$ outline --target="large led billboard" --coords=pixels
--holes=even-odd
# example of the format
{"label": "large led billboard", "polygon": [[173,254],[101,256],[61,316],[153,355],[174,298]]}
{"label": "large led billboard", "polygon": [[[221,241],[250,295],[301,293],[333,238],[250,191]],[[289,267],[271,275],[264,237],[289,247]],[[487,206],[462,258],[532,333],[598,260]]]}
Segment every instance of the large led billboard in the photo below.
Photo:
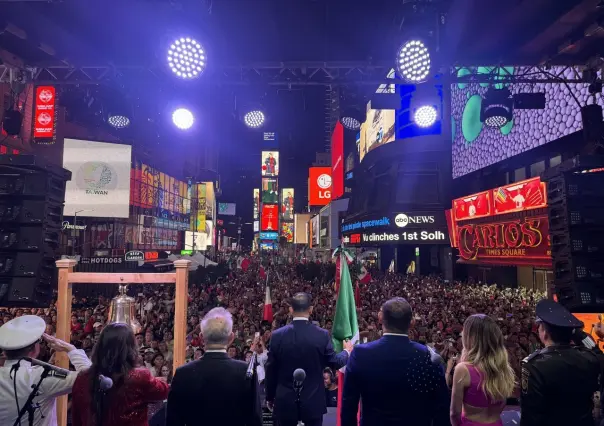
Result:
{"label": "large led billboard", "polygon": [[371,108],[371,101],[367,105],[366,121],[361,125],[359,145],[359,160],[362,161],[365,155],[370,151],[378,147],[394,141],[395,139],[395,110],[375,110]]}
{"label": "large led billboard", "polygon": [[284,221],[294,221],[294,188],[283,188],[281,194],[281,216]]}
{"label": "large led billboard", "polygon": [[261,201],[262,204],[277,204],[279,200],[278,183],[276,178],[262,178]]}
{"label": "large led billboard", "polygon": [[65,138],[64,142],[63,167],[72,172],[72,180],[66,183],[64,215],[69,216],[104,217],[113,218],[128,218],[130,209],[131,145],[126,145],[70,139]]}
{"label": "large led billboard", "polygon": [[279,151],[263,151],[261,156],[262,160],[261,170],[262,168],[262,176],[278,176],[279,172]]}
{"label": "large led billboard", "polygon": [[276,204],[264,204],[262,207],[261,228],[261,231],[278,231],[279,224],[278,207]]}
{"label": "large led billboard", "polygon": [[[496,163],[575,132],[582,130],[580,107],[573,98],[572,92],[582,103],[588,99],[588,84],[534,83],[505,84],[513,95],[528,92],[545,92],[546,101],[544,109],[514,110],[513,120],[501,128],[485,127],[480,120],[480,112],[483,99],[490,85],[485,83],[456,83],[451,86],[452,142],[452,155],[453,177],[459,177]],[[506,67],[495,70],[491,67],[478,67],[474,70],[462,67],[456,72],[460,76],[466,75],[472,72],[483,73],[509,73],[522,76],[525,80],[533,78],[538,79],[543,78],[543,72],[531,72],[532,68],[522,67]],[[551,74],[574,79],[574,68],[552,67]],[[603,97],[597,97],[597,103],[604,105]],[[503,88],[503,84],[496,84],[494,88]]]}
{"label": "large led billboard", "polygon": [[338,120],[331,137],[331,153],[332,175],[332,192],[331,196],[333,200],[340,198],[344,193],[344,170],[345,166],[344,151],[344,129],[342,124]]}
{"label": "large led billboard", "polygon": [[292,222],[282,222],[281,227],[281,236],[286,238],[287,242],[294,242],[294,223]]}
{"label": "large led billboard", "polygon": [[310,206],[323,206],[328,204],[331,200],[331,190],[332,186],[331,171],[331,167],[311,167],[309,170],[309,194],[308,198]]}
{"label": "large led billboard", "polygon": [[254,202],[253,211],[253,218],[255,219],[259,219],[260,199],[260,189],[258,188],[254,188],[253,193]]}

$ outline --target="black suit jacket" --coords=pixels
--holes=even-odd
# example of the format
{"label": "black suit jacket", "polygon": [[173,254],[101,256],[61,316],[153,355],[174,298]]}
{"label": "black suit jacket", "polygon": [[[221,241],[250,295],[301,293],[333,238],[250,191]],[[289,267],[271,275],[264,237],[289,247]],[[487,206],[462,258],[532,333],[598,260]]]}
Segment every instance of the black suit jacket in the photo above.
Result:
{"label": "black suit jacket", "polygon": [[305,370],[306,376],[301,394],[301,414],[302,420],[309,420],[321,418],[326,412],[326,401],[323,377],[323,369],[327,366],[334,368],[340,368],[346,364],[349,355],[344,351],[339,354],[335,353],[329,333],[306,320],[296,320],[289,325],[274,331],[271,337],[271,344],[265,369],[266,400],[274,403],[274,414],[277,419],[292,421],[297,420],[296,396],[293,387],[293,371],[300,368]]}
{"label": "black suit jacket", "polygon": [[439,357],[434,357],[426,346],[411,341],[405,336],[386,335],[374,342],[355,346],[347,365],[345,374],[341,412],[341,426],[357,426],[357,416],[359,403],[361,399],[361,426],[399,426],[403,425],[424,426],[450,426],[449,411],[449,394],[445,379],[443,367]]}
{"label": "black suit jacket", "polygon": [[262,426],[262,414],[257,386],[257,380],[246,379],[247,363],[230,359],[225,352],[211,352],[206,354],[199,360],[191,362],[177,369],[168,398],[166,424],[172,426],[220,425],[225,426]]}

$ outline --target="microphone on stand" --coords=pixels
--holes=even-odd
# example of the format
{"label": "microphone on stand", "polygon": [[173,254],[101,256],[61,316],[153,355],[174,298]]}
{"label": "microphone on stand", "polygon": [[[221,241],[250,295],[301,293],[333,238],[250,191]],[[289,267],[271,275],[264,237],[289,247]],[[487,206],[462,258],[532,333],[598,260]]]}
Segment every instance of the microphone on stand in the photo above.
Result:
{"label": "microphone on stand", "polygon": [[42,361],[32,358],[26,357],[21,358],[26,361],[35,366],[39,366],[43,368],[48,372],[48,376],[64,379],[68,377],[69,371],[64,369]]}
{"label": "microphone on stand", "polygon": [[299,368],[294,371],[293,375],[294,389],[301,389],[306,376],[305,370]]}

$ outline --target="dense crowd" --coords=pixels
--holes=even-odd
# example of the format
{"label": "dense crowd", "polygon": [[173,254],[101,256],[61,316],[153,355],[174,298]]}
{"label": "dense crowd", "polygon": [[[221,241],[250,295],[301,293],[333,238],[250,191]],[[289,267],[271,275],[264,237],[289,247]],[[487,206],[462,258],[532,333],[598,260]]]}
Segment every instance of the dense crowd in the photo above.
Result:
{"label": "dense crowd", "polygon": [[[446,282],[436,276],[420,276],[385,273],[372,269],[372,280],[366,284],[357,283],[357,308],[362,342],[380,338],[381,328],[378,323],[378,314],[381,304],[392,296],[406,297],[414,309],[415,319],[409,338],[432,347],[442,355],[450,372],[462,348],[461,333],[464,320],[471,314],[484,313],[496,319],[504,334],[511,364],[519,377],[521,360],[540,347],[533,318],[535,305],[544,295],[521,288],[511,289],[477,283]],[[188,309],[187,361],[200,358],[203,354],[203,339],[199,332],[199,319],[214,306],[225,306],[233,316],[236,337],[228,352],[231,357],[244,360],[250,358],[253,349],[260,355],[265,354],[270,345],[271,331],[290,322],[287,300],[296,292],[303,291],[313,294],[314,300],[312,320],[329,330],[335,313],[335,290],[333,281],[316,277],[310,280],[291,265],[267,265],[274,315],[272,323],[262,320],[265,292],[265,280],[258,280],[258,265],[252,265],[248,270],[234,269],[212,284],[191,284]],[[137,338],[140,350],[141,362],[156,376],[165,377],[169,382],[172,372],[174,295],[172,286],[146,286],[135,289],[137,317],[143,328]],[[103,297],[85,297],[76,295],[73,299],[73,315],[71,319],[71,341],[78,348],[85,350],[89,355],[107,319],[110,299]],[[42,317],[47,324],[47,333],[54,336],[57,317],[55,303],[45,309],[0,309],[0,325],[14,317],[31,313]],[[53,355],[43,345],[40,359],[52,362]],[[335,388],[333,376],[325,372],[326,387]],[[262,336],[254,342],[256,333]]]}

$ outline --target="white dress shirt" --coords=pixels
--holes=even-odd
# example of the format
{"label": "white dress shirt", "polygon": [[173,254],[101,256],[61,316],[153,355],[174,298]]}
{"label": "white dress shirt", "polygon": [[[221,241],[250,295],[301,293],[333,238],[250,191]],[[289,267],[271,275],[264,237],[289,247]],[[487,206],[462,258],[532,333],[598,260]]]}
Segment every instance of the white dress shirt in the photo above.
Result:
{"label": "white dress shirt", "polygon": [[[76,371],[70,372],[65,379],[53,377],[48,377],[43,380],[39,390],[39,394],[34,400],[34,405],[40,405],[34,412],[33,426],[57,426],[56,409],[56,397],[70,393],[79,371],[87,369],[91,363],[84,351],[75,349],[67,354]],[[0,419],[2,424],[12,426],[18,416],[17,406],[13,384],[13,380],[10,376],[11,367],[18,362],[14,360],[7,360],[4,366],[0,368]],[[19,368],[16,373],[16,387],[20,409],[22,409],[32,390],[32,386],[38,383],[44,369],[38,366],[33,366],[25,360],[21,360]],[[21,420],[22,425],[28,425],[28,414],[26,413]]]}

